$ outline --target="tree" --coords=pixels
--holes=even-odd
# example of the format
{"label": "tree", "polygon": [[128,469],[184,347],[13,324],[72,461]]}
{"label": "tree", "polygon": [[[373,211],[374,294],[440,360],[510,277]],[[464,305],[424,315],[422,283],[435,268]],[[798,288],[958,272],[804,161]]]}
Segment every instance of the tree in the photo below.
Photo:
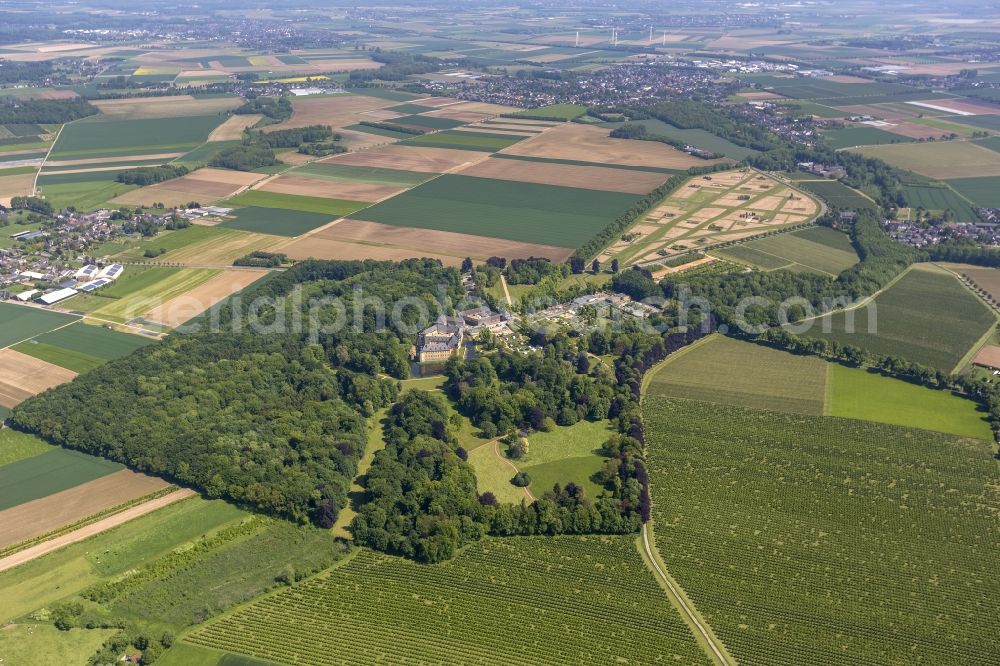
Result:
{"label": "tree", "polygon": [[600,272],[601,266],[599,259],[595,258],[592,263],[591,267],[592,273],[596,274]]}
{"label": "tree", "polygon": [[461,267],[461,271],[464,273],[471,271],[473,267],[473,262],[471,258],[467,257],[462,261]]}
{"label": "tree", "polygon": [[611,273],[618,273],[620,269],[620,263],[618,258],[613,258],[611,264]]}
{"label": "tree", "polygon": [[573,274],[581,274],[584,272],[585,264],[583,257],[578,256],[574,256],[570,258],[570,264],[571,270]]}

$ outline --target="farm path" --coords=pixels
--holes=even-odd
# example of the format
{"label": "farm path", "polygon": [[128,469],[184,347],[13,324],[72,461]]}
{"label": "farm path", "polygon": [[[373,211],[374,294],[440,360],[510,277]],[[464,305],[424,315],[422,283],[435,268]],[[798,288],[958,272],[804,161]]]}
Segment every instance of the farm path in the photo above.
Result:
{"label": "farm path", "polygon": [[684,621],[691,628],[699,643],[706,647],[709,655],[713,662],[722,666],[735,666],[736,662],[728,653],[725,647],[703,620],[700,615],[686,599],[679,586],[670,574],[661,567],[650,545],[648,525],[644,523],[641,537],[645,558],[652,567],[657,577],[664,585],[671,603],[680,613]]}
{"label": "farm path", "polygon": [[[515,471],[515,474],[521,472],[521,470],[501,453],[499,445],[499,439],[495,439],[493,442],[493,449],[496,456]],[[528,486],[524,486],[523,489],[527,498],[530,502],[534,502],[536,499]]]}
{"label": "farm path", "polygon": [[512,299],[509,291],[507,283],[503,274],[500,274],[500,279],[501,283],[505,296],[506,301],[508,305],[512,307],[513,305]]}
{"label": "farm path", "polygon": [[91,524],[0,559],[0,572],[13,568],[71,544],[79,542],[178,501],[196,495],[191,489],[180,489],[171,493],[117,513]]}
{"label": "farm path", "polygon": [[45,156],[39,165],[39,169],[35,173],[32,189],[32,195],[37,194],[38,191],[37,186],[37,182],[42,168],[48,160],[66,124],[61,125],[47,151]]}

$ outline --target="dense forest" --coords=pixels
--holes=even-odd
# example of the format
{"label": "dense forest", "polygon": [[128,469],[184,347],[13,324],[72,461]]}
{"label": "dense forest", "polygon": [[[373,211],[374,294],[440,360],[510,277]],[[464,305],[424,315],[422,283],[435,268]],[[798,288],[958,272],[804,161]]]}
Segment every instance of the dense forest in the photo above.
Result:
{"label": "dense forest", "polygon": [[233,110],[233,113],[239,115],[249,115],[258,114],[263,115],[275,122],[287,120],[292,116],[293,108],[290,100],[285,97],[255,97],[247,99],[244,104]]}
{"label": "dense forest", "polygon": [[139,167],[125,170],[118,173],[115,181],[122,183],[143,186],[154,184],[186,175],[189,171],[187,167],[180,165],[165,164],[160,166],[148,167]]}
{"label": "dense forest", "polygon": [[0,98],[0,124],[61,124],[98,114],[98,109],[83,99],[47,100],[36,99],[26,100],[13,97]]}
{"label": "dense forest", "polygon": [[261,145],[240,145],[227,148],[221,151],[208,163],[211,166],[243,171],[252,171],[259,168],[277,165],[282,163],[271,148]]}
{"label": "dense forest", "polygon": [[[367,442],[367,418],[396,399],[397,384],[383,375],[401,378],[408,376],[407,352],[412,337],[391,327],[380,327],[381,316],[372,298],[392,303],[404,298],[418,299],[433,308],[439,284],[448,286],[447,296],[459,297],[458,273],[426,260],[400,263],[306,261],[247,292],[244,307],[226,306],[220,314],[221,329],[174,336],[81,376],[74,381],[22,403],[11,417],[14,426],[35,432],[51,442],[92,453],[200,490],[210,497],[225,498],[281,517],[328,526],[334,523]],[[332,299],[357,316],[351,325],[327,332],[296,327],[292,322],[298,317],[323,326],[337,320],[339,312]],[[272,297],[273,304],[253,311],[251,305],[257,297]],[[252,315],[260,326],[254,331],[236,330]]]}

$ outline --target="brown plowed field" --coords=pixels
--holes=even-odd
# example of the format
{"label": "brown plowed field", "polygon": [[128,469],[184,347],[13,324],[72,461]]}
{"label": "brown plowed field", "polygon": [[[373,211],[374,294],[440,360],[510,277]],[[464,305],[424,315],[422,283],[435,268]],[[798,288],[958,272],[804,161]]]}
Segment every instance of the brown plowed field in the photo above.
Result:
{"label": "brown plowed field", "polygon": [[[293,258],[334,258],[320,255],[320,242],[328,240],[338,243],[337,247],[331,246],[330,250],[341,250],[340,243],[355,243],[354,256],[342,258],[391,258],[383,255],[403,253],[399,258],[438,255],[460,258],[469,257],[483,259],[493,255],[509,258],[547,257],[555,261],[563,261],[574,251],[568,248],[519,242],[459,233],[395,226],[349,219],[344,219],[328,226],[309,236],[284,247],[281,251]],[[357,254],[362,247],[362,254]]]}
{"label": "brown plowed field", "polygon": [[182,205],[194,200],[202,203],[227,197],[262,178],[261,174],[209,168],[203,168],[182,177],[174,179],[128,192],[116,198],[113,202],[128,205],[151,205],[156,202],[161,202],[167,206]]}
{"label": "brown plowed field", "polygon": [[243,115],[233,115],[218,127],[212,131],[208,138],[209,142],[225,141],[232,140],[241,140],[244,129],[251,127],[261,120],[263,116],[259,114],[245,114]]}
{"label": "brown plowed field", "polygon": [[292,99],[293,115],[289,120],[263,128],[265,132],[283,129],[304,127],[312,125],[328,125],[336,128],[357,123],[365,117],[361,113],[391,105],[388,101],[360,95],[345,95],[324,97],[306,97]]}
{"label": "brown plowed field", "polygon": [[357,201],[376,202],[402,192],[405,188],[349,181],[340,181],[324,178],[315,178],[295,176],[281,176],[261,184],[259,189],[263,191],[275,192],[288,194],[345,199]]}
{"label": "brown plowed field", "polygon": [[167,487],[169,483],[160,479],[128,470],[122,470],[80,485],[0,512],[0,548],[4,548],[48,533],[124,503],[144,496]]}
{"label": "brown plowed field", "polygon": [[8,348],[0,350],[0,405],[11,408],[30,397],[52,387],[71,381],[77,373]]}
{"label": "brown plowed field", "polygon": [[472,151],[429,147],[387,145],[375,149],[335,156],[320,161],[326,163],[341,164],[355,166],[387,168],[424,173],[443,173],[464,165],[469,165],[487,158],[489,154]]}
{"label": "brown plowed field", "polygon": [[696,166],[706,166],[729,160],[704,160],[689,155],[664,144],[656,142],[609,138],[609,129],[571,123],[567,123],[548,130],[530,139],[519,142],[501,151],[506,154],[625,165],[680,169],[685,169]]}
{"label": "brown plowed field", "polygon": [[497,158],[491,158],[483,161],[459,172],[461,175],[582,188],[596,190],[643,194],[647,194],[663,183],[667,178],[666,174],[599,167],[554,164]]}

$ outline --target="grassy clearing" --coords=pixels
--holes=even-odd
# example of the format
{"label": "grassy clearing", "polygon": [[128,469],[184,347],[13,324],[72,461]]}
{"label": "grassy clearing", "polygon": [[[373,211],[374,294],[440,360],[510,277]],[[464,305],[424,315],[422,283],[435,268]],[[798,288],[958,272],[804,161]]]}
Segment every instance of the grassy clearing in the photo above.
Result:
{"label": "grassy clearing", "polygon": [[478,493],[492,492],[499,502],[518,504],[527,500],[527,496],[523,489],[514,486],[509,482],[515,473],[511,467],[496,455],[493,443],[484,443],[469,453],[468,461],[476,475]]}
{"label": "grassy clearing", "polygon": [[53,447],[51,450],[10,463],[0,468],[0,511],[65,490],[123,469],[123,465],[75,451]]}
{"label": "grassy clearing", "polygon": [[53,450],[53,446],[33,435],[4,427],[0,429],[0,466],[33,457]]}
{"label": "grassy clearing", "polygon": [[992,432],[983,412],[978,411],[975,403],[944,391],[938,391],[886,377],[860,369],[831,364],[830,389],[827,414],[834,416],[873,421],[930,430],[992,441]]}
{"label": "grassy clearing", "polygon": [[452,175],[444,175],[397,196],[363,210],[356,217],[364,220],[388,224],[456,232],[564,247],[575,247],[586,242],[630,206],[637,199],[634,195]]}
{"label": "grassy clearing", "polygon": [[213,129],[224,121],[224,115],[211,115],[163,118],[100,120],[84,120],[65,125],[52,152],[52,159],[76,159],[188,151],[204,143]]}
{"label": "grassy clearing", "polygon": [[113,629],[73,629],[69,631],[59,631],[53,625],[30,622],[0,629],[0,663],[13,665],[22,664],[27,666],[46,664],[84,664],[101,647],[102,643],[117,631]]}
{"label": "grassy clearing", "polygon": [[265,207],[248,206],[237,210],[219,226],[223,228],[258,233],[293,237],[298,236],[328,223],[341,215],[334,214],[298,211]]}
{"label": "grassy clearing", "polygon": [[4,303],[0,303],[0,347],[5,347],[22,340],[36,336],[54,329],[78,321],[78,317],[43,310],[31,307]]}
{"label": "grassy clearing", "polygon": [[[854,345],[875,353],[891,355],[946,371],[950,373],[969,350],[996,322],[996,317],[986,305],[959,283],[955,277],[941,270],[918,265],[875,299],[873,306],[827,316],[817,321],[804,335],[825,338],[843,344]],[[831,332],[824,332],[827,325]]]}
{"label": "grassy clearing", "polygon": [[324,214],[330,218],[348,215],[368,205],[368,203],[355,201],[269,192],[257,190],[250,190],[228,200],[223,204],[235,206],[267,208]]}
{"label": "grassy clearing", "polygon": [[845,666],[861,663],[987,663],[1000,651],[1000,640],[989,622],[1000,610],[1000,583],[995,576],[982,576],[1000,564],[996,516],[1000,502],[989,486],[995,482],[997,470],[990,445],[983,441],[849,419],[795,415],[649,396],[643,402],[657,547],[671,572],[739,662],[798,665],[805,660]]}
{"label": "grassy clearing", "polygon": [[816,358],[799,356],[717,335],[697,345],[677,353],[649,374],[645,389],[649,395],[700,400],[707,402],[813,415],[823,415],[826,390],[826,363]]}
{"label": "grassy clearing", "polygon": [[[512,663],[553,663],[606,664],[612,662],[702,664],[709,662],[640,559],[632,537],[491,538],[469,546],[451,561],[432,567],[362,549],[343,566],[281,593],[266,597],[186,636],[185,641],[199,645],[234,651],[285,663],[322,662],[331,655],[348,654],[361,663],[492,663],[499,654]],[[606,640],[610,636],[627,636],[629,640]],[[483,612],[484,598],[489,600],[490,612]]]}
{"label": "grassy clearing", "polygon": [[400,142],[404,145],[447,148],[487,152],[496,152],[512,145],[527,137],[465,131],[446,131],[422,135]]}

